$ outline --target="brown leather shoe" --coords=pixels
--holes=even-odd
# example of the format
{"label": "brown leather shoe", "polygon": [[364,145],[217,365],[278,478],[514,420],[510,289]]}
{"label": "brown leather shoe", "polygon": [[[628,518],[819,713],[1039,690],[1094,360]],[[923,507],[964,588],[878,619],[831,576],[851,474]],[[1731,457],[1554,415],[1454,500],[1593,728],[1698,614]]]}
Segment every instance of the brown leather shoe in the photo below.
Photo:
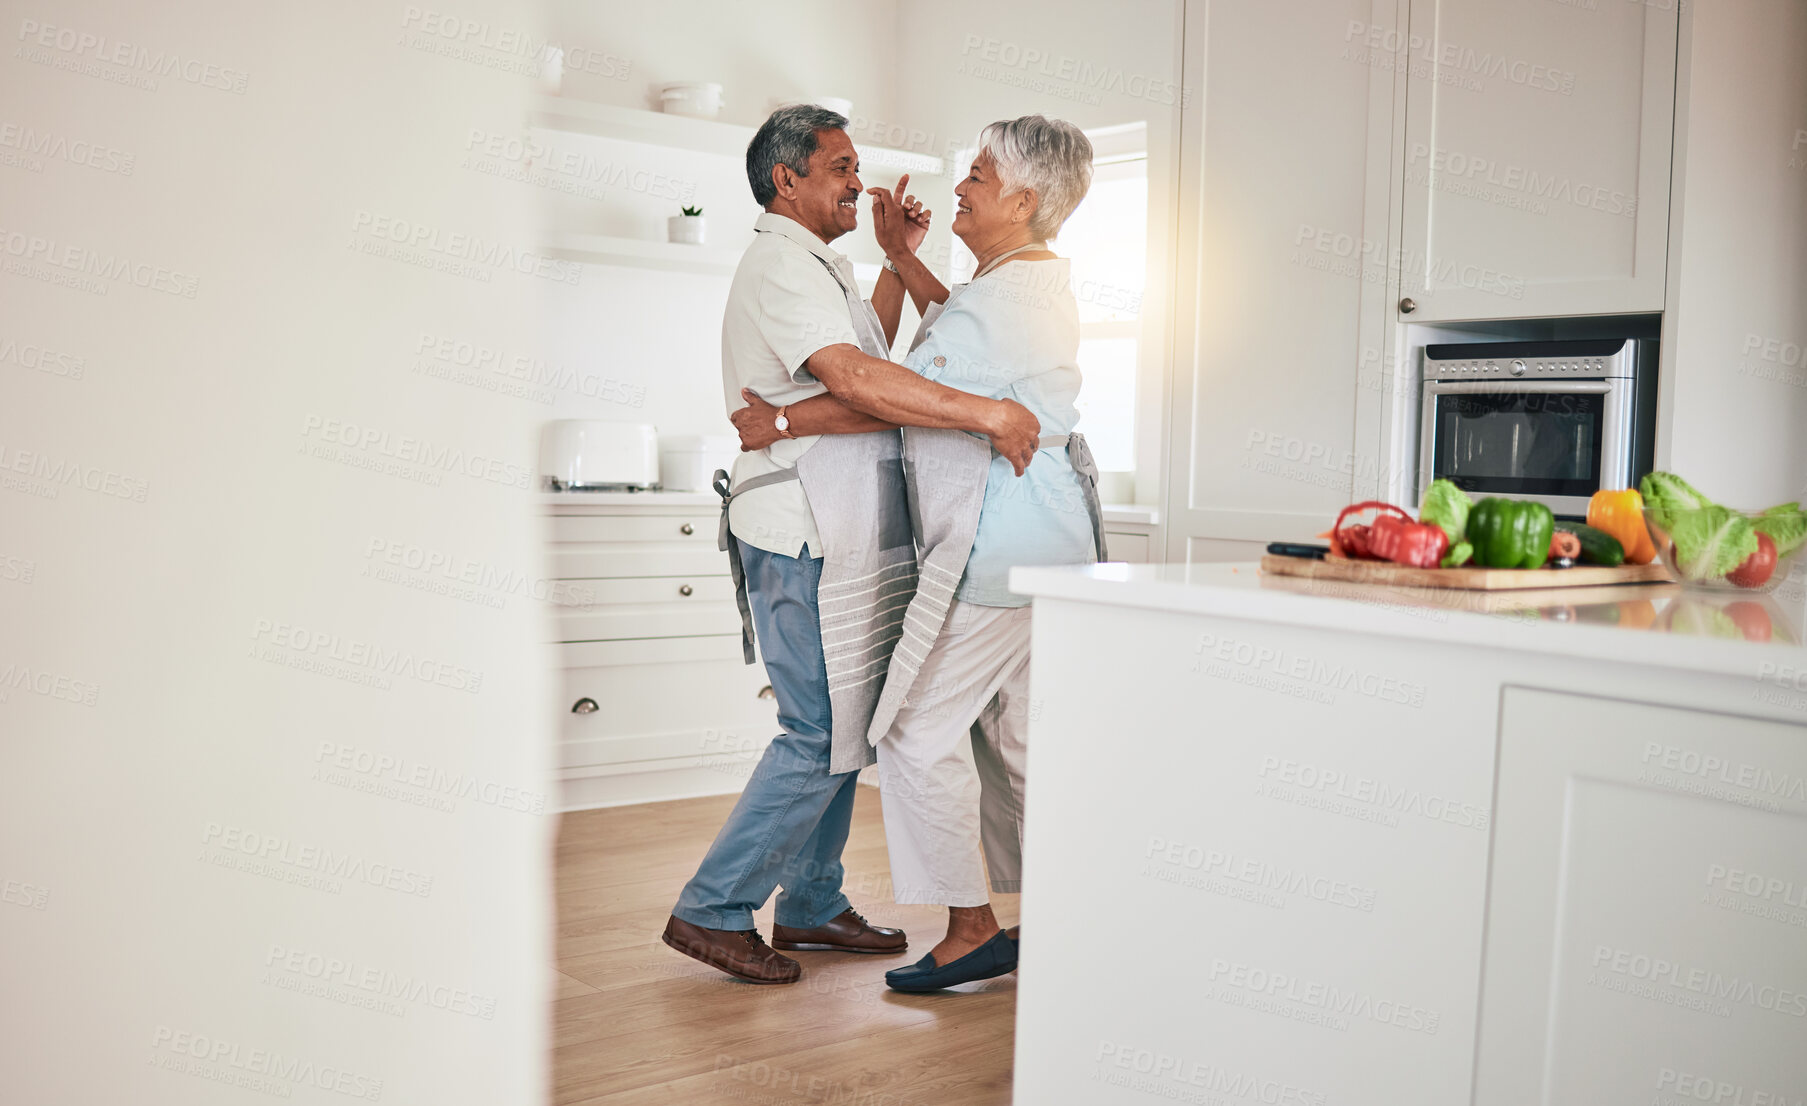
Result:
{"label": "brown leather shoe", "polygon": [[797,961],[779,954],[764,942],[756,929],[743,931],[717,930],[695,926],[672,915],[662,936],[663,942],[677,951],[742,980],[758,984],[784,984],[796,982],[802,973]]}
{"label": "brown leather shoe", "polygon": [[773,947],[790,951],[831,951],[870,954],[895,954],[907,949],[907,939],[903,930],[872,926],[856,911],[850,908],[825,924],[812,929],[797,929],[774,924]]}

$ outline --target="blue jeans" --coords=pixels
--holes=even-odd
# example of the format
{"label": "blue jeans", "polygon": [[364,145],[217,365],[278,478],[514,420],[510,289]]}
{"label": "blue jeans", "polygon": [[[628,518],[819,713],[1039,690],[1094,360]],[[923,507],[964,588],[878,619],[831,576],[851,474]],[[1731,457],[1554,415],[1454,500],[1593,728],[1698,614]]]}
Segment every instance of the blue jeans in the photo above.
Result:
{"label": "blue jeans", "polygon": [[820,634],[817,592],[823,562],[805,547],[795,559],[739,543],[757,640],[777,702],[782,733],[768,746],[694,877],[686,884],[672,913],[686,922],[709,929],[746,930],[754,928],[753,912],[782,884],[775,911],[775,923],[794,928],[814,928],[839,915],[851,905],[842,892],[842,851],[848,836],[858,772],[830,775],[831,709]]}

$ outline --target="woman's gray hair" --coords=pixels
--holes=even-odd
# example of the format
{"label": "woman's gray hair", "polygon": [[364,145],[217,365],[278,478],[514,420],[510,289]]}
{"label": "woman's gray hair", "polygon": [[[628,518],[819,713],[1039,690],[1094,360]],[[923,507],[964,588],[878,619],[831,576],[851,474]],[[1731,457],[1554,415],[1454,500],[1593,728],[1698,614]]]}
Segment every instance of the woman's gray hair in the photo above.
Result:
{"label": "woman's gray hair", "polygon": [[1028,228],[1040,239],[1051,240],[1088,192],[1092,177],[1093,147],[1082,131],[1072,123],[1036,114],[990,124],[979,135],[980,152],[989,154],[1002,185],[1001,195],[1011,195],[1026,188],[1034,191],[1039,202]]}
{"label": "woman's gray hair", "polygon": [[819,146],[815,132],[824,129],[846,129],[849,121],[844,115],[813,104],[801,104],[778,109],[762,124],[749,144],[746,154],[746,172],[755,199],[761,208],[769,206],[777,194],[773,179],[773,169],[781,163],[800,177],[808,176],[808,162]]}

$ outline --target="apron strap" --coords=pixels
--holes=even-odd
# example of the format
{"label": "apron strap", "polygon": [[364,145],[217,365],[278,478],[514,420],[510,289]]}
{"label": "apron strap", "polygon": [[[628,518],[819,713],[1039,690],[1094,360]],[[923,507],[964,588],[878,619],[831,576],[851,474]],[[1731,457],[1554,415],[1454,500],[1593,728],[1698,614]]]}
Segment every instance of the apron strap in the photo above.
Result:
{"label": "apron strap", "polygon": [[741,618],[744,664],[755,664],[755,638],[745,574],[738,545],[729,529],[729,508],[733,499],[751,490],[799,479],[798,471],[793,467],[749,478],[731,493],[728,472],[719,468],[713,475],[712,486],[722,501],[718,538],[718,549],[728,552],[737,605]]}
{"label": "apron strap", "polygon": [[1103,528],[1101,504],[1098,491],[1099,473],[1094,459],[1082,434],[1074,433],[1067,435],[1066,447],[1070,465],[1079,477],[1087,507],[1093,526],[1097,559],[1101,563],[1107,560],[1107,545]]}

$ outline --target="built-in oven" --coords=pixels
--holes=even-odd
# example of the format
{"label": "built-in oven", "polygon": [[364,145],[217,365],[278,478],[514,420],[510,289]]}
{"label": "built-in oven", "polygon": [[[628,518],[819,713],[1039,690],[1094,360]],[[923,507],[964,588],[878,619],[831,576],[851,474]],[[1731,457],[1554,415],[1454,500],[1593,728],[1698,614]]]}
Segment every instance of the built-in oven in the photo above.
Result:
{"label": "built-in oven", "polygon": [[1449,479],[1475,497],[1498,496],[1542,501],[1562,516],[1581,518],[1594,491],[1634,486],[1652,468],[1657,342],[1652,339],[1593,339],[1433,344],[1424,349],[1418,494],[1434,479]]}

